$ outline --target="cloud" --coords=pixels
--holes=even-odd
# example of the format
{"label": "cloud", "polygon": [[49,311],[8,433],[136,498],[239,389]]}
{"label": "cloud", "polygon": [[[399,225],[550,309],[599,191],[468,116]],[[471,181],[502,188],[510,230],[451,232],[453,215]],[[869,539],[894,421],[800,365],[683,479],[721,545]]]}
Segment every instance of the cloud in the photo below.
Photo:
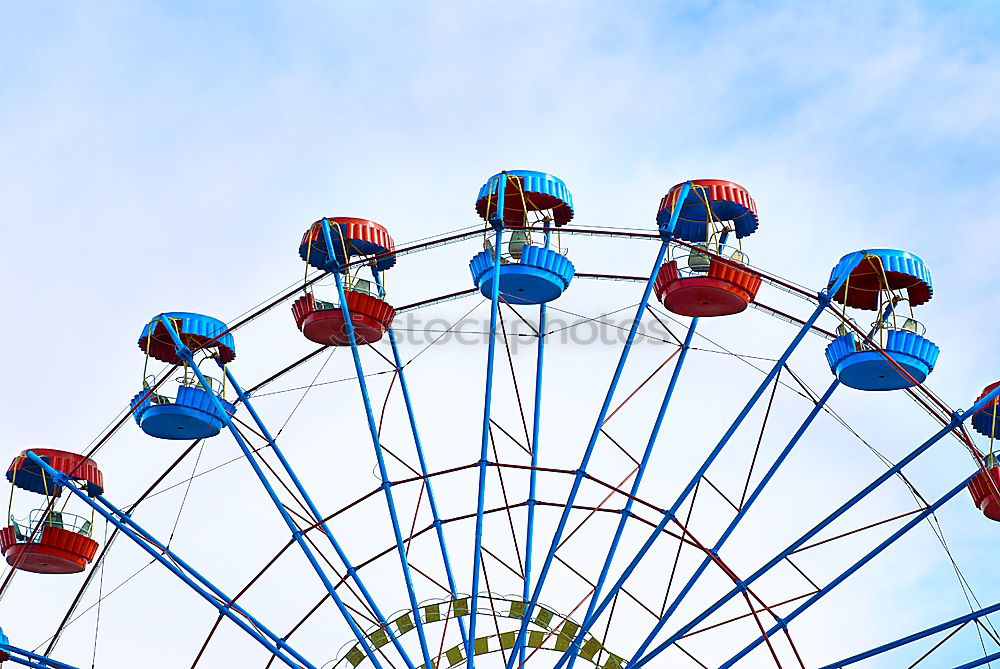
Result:
{"label": "cloud", "polygon": [[[379,219],[402,241],[474,224],[473,197],[484,179],[502,168],[539,168],[564,177],[574,191],[580,224],[651,227],[659,198],[671,184],[692,177],[728,177],[749,187],[761,208],[762,228],[745,242],[753,261],[816,288],[842,253],[871,245],[904,247],[923,255],[935,274],[936,297],[919,315],[944,353],[930,385],[955,404],[967,405],[1000,366],[993,335],[999,299],[991,275],[999,247],[990,196],[1000,183],[995,155],[1000,124],[988,94],[1000,87],[995,43],[996,11],[989,5],[734,2],[708,3],[510,2],[501,7],[435,1],[423,4],[227,3],[212,5],[5,6],[0,12],[0,147],[0,200],[5,220],[0,278],[7,287],[8,325],[0,336],[8,379],[0,403],[10,455],[33,442],[80,449],[136,390],[142,359],[133,340],[151,314],[180,307],[230,317],[301,277],[294,240],[319,215],[352,214]],[[335,463],[346,475],[333,481],[308,471],[330,508],[370,485],[371,456],[355,387],[338,383],[311,401],[289,428],[297,461]],[[482,380],[481,351],[431,350],[413,370],[422,419],[447,448],[434,448],[438,463],[473,460]],[[612,349],[583,347],[554,354],[550,421],[571,434],[550,451],[553,466],[573,467],[617,353]],[[875,459],[863,449],[847,450],[837,425],[824,425],[813,448],[838,462],[803,461],[829,468],[829,497],[794,512],[780,509],[799,484],[788,478],[766,509],[798,527],[874,476]],[[407,302],[468,287],[468,243],[405,258],[389,278],[394,300]],[[237,511],[254,489],[245,472],[226,480],[238,498],[204,483],[185,549],[212,563],[214,541],[253,531],[254,519],[241,517],[213,534],[219,511]],[[664,466],[650,496],[668,498],[680,476],[704,454],[704,427],[705,385],[681,393],[678,416],[693,418],[660,445]],[[304,350],[284,306],[240,336],[240,375],[262,377]],[[115,500],[132,498],[171,456],[131,428],[105,451]],[[873,413],[867,398],[846,394],[836,400],[893,457],[930,428],[924,423],[897,425],[895,415],[916,415],[900,398],[879,398],[883,413]],[[928,601],[961,602],[939,549],[925,536],[926,555],[913,570],[895,575],[884,599],[868,596],[864,606],[902,602],[910,588]],[[750,314],[738,322],[707,322],[704,331],[739,350],[771,356],[792,330]],[[570,249],[580,268],[646,272],[654,252],[645,246],[573,238]],[[577,283],[560,306],[592,316],[635,302],[635,285]],[[873,642],[945,615],[915,607],[901,620],[876,629],[877,615],[858,617],[853,629]],[[8,633],[41,638],[42,600],[19,579],[24,621],[3,622]],[[982,557],[982,519],[969,512],[950,517],[945,528],[969,554]],[[968,459],[948,446],[920,478],[931,490],[968,469]],[[698,381],[725,377],[733,387],[724,421],[755,381],[722,363],[704,362]],[[819,343],[812,342],[796,361],[816,384],[828,382]],[[659,388],[620,437],[640,449]],[[160,577],[153,590],[170,593],[162,617],[196,608]],[[762,542],[740,544],[749,556],[774,548],[779,531],[761,521]],[[169,530],[178,499],[149,510],[152,526]],[[272,399],[268,415],[283,419],[295,404],[292,392]],[[84,634],[66,641],[68,657],[86,656],[92,638]],[[986,569],[972,565],[969,580],[995,600]],[[285,571],[312,597],[317,593],[297,562]],[[819,615],[842,620],[852,603],[848,596]],[[634,384],[660,353],[637,353]],[[330,435],[331,405],[352,418]],[[225,435],[212,441],[211,463],[224,462]],[[468,502],[460,485],[447,496],[457,511]],[[251,653],[239,637],[226,637],[223,649]],[[349,361],[337,357],[330,378],[350,374]],[[502,420],[518,425],[517,407],[504,402]],[[101,654],[127,654],[102,642],[116,632],[103,628]],[[457,316],[470,305],[454,303],[434,313]],[[395,408],[397,440],[407,440],[400,407]],[[191,645],[209,624],[191,618]],[[113,575],[124,576],[133,559],[125,552]],[[836,643],[814,639],[820,651],[836,657]],[[258,567],[271,543],[250,549]],[[608,457],[608,479],[627,465]],[[907,498],[889,495],[886,505],[903,509]],[[450,416],[439,397],[465,407]],[[312,369],[288,385],[308,384]],[[796,404],[783,426],[801,418]],[[184,662],[197,650],[176,648]],[[268,523],[272,544],[283,535]]]}

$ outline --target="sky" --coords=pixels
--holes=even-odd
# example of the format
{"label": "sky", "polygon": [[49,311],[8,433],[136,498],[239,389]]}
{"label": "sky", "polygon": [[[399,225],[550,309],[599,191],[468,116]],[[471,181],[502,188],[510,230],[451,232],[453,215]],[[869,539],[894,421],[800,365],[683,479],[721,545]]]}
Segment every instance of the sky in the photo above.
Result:
{"label": "sky", "polygon": [[[0,268],[8,314],[0,335],[6,381],[0,393],[0,417],[9,435],[0,457],[41,446],[83,451],[138,390],[143,360],[134,343],[141,326],[158,311],[189,310],[231,319],[302,278],[294,245],[309,223],[324,215],[363,216],[386,225],[398,244],[478,224],[472,205],[481,183],[501,169],[539,169],[560,176],[572,189],[579,224],[653,229],[658,201],[671,185],[690,178],[728,178],[749,188],[760,209],[762,226],[745,244],[753,263],[807,286],[820,288],[839,256],[861,248],[901,248],[920,254],[934,274],[935,299],[918,313],[943,355],[928,385],[954,407],[967,407],[1000,373],[996,343],[998,222],[990,204],[1000,184],[1000,117],[992,92],[1000,88],[1000,11],[990,2],[580,2],[535,3],[193,2],[3,3],[0,14],[0,212],[4,217]],[[818,664],[968,610],[951,567],[928,530],[812,619],[801,619]],[[166,664],[189,662],[212,618],[203,604],[151,569],[106,604],[95,656],[93,610],[55,655],[86,666],[124,667],[137,649],[156,648]],[[245,470],[196,480],[177,539],[222,573],[252,574],[280,544],[278,526]],[[355,390],[342,383],[288,424],[290,448],[332,509],[373,484],[336,470],[369,473],[374,461]],[[869,452],[844,450],[842,428],[827,420],[814,429],[819,456],[789,466],[805,478],[821,466],[822,481],[788,478],[756,527],[768,538],[748,538],[734,559],[749,568],[809,517],[803,496],[828,512],[879,471]],[[413,371],[430,435],[464,432],[476,444],[485,345],[435,347]],[[572,344],[554,358],[548,414],[564,447],[552,464],[573,468],[617,356],[615,346]],[[678,444],[721,433],[758,376],[691,355],[698,371],[680,394],[676,414],[709,421],[676,428]],[[30,648],[46,639],[80,580],[26,576],[0,601],[0,627]],[[893,459],[933,432],[933,425],[902,398],[845,393],[837,409]],[[397,305],[468,287],[467,259],[480,247],[471,242],[403,258],[387,280]],[[984,605],[1000,599],[990,568],[997,527],[981,517],[962,494],[940,516],[956,558]],[[128,425],[102,455],[112,500],[131,501],[177,453]],[[308,351],[281,307],[237,338],[244,386]],[[709,323],[703,334],[746,353],[773,357],[793,335],[790,327],[752,313]],[[654,248],[578,237],[567,241],[579,271],[648,274]],[[594,316],[637,303],[638,285],[576,281],[564,310]],[[953,441],[935,449],[913,475],[937,496],[967,475],[970,460]],[[704,448],[663,451],[663,477],[649,493],[663,504],[680,478]],[[260,522],[273,534],[266,546],[248,545],[238,568],[212,549]],[[312,366],[284,382],[287,388],[354,374],[346,354],[327,367]],[[658,388],[621,430],[640,449],[663,388]],[[150,526],[171,535],[183,485],[149,511]],[[966,629],[942,651],[953,665],[982,654],[979,637]],[[261,656],[233,631],[217,643],[216,662]],[[821,340],[799,355],[812,388],[826,387]],[[460,316],[475,304],[459,300],[405,322],[415,329]],[[108,583],[124,579],[143,558],[130,546],[107,571]],[[633,386],[664,357],[661,347],[639,347]],[[791,393],[776,409],[789,436],[804,412]],[[289,394],[273,397],[267,413],[279,424],[297,409]],[[224,434],[205,451],[206,462],[223,462],[236,448]],[[479,455],[441,447],[436,463],[469,463]],[[360,510],[347,531],[363,547],[368,511]],[[531,389],[533,348],[515,354]],[[463,509],[462,482],[441,495]],[[405,417],[396,406],[392,428],[405,435]],[[408,333],[403,348],[420,351],[417,333]],[[906,506],[902,486],[884,504]],[[160,625],[185,620],[171,640]],[[156,600],[137,625],[128,615]],[[623,463],[601,460],[612,480]],[[337,446],[325,451],[318,444],[331,431]],[[279,597],[280,581],[264,592]]]}

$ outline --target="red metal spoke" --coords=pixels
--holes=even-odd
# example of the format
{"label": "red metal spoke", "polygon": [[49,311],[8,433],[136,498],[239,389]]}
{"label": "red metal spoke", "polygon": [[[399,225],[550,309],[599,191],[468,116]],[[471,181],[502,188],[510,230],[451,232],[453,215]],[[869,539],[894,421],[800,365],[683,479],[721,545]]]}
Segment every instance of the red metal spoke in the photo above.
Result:
{"label": "red metal spoke", "polygon": [[925,511],[927,507],[920,507],[909,511],[895,515],[886,519],[867,524],[867,525],[842,533],[835,536],[802,546],[793,551],[792,554],[798,553],[851,535],[912,515]]}
{"label": "red metal spoke", "polygon": [[[666,590],[660,612],[659,617],[664,616],[666,611],[670,592],[679,564],[679,560],[684,543],[678,542],[674,560],[668,580]],[[690,523],[698,493],[700,489],[701,479],[696,484],[691,497],[687,514],[685,520],[685,525],[689,525]]]}
{"label": "red metal spoke", "polygon": [[[522,579],[524,572],[524,564],[511,511],[511,507],[507,493],[502,468],[496,468],[503,500],[512,540],[517,560],[521,573]],[[497,452],[492,430],[489,430],[489,438],[494,460],[498,460]]]}
{"label": "red metal spoke", "polygon": [[752,478],[765,431],[773,404],[776,392],[779,386],[782,367],[775,377],[769,399],[761,425],[757,441],[754,450],[751,462],[738,506],[739,509],[742,509]]}
{"label": "red metal spoke", "polygon": [[[489,581],[488,572],[485,561],[482,561],[482,569],[487,592],[486,598],[489,603],[489,607],[491,616],[498,639],[501,633],[500,626],[496,611],[496,607],[494,603],[494,599]],[[501,644],[501,653],[505,666],[507,661],[507,653]]]}
{"label": "red metal spoke", "polygon": [[744,590],[743,595],[754,619],[762,635],[778,669],[781,669],[782,666],[775,649],[768,634],[761,621],[757,612],[753,605],[747,592]]}
{"label": "red metal spoke", "polygon": [[929,656],[968,624],[968,620],[958,625],[940,640],[918,658],[912,664],[908,665],[907,669],[912,669]]}
{"label": "red metal spoke", "polygon": [[[728,619],[699,628],[692,630],[679,638],[683,639],[724,626],[745,619],[753,614],[749,612]],[[776,608],[780,606],[807,598],[815,594],[816,591],[811,591],[773,604],[771,608]],[[758,613],[765,612],[764,608],[755,609]]]}

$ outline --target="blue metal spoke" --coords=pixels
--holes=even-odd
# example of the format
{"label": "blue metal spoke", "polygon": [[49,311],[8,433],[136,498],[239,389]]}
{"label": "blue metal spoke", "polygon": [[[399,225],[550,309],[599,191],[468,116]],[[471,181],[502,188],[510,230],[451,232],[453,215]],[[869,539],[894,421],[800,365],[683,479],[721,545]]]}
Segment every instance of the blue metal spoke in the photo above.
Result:
{"label": "blue metal spoke", "polygon": [[613,600],[669,522],[675,520],[677,511],[727,444],[741,424],[774,379],[825,308],[825,302],[821,294],[820,303],[761,383],[720,441],[709,454],[670,508],[663,512],[663,517],[650,534],[619,578],[609,590],[602,602],[598,605],[589,619],[585,619],[581,629],[589,629]]}
{"label": "blue metal spoke", "polygon": [[[456,582],[445,540],[442,523],[433,490],[432,483],[416,421],[415,414],[404,371],[404,366],[399,351],[394,330],[391,325],[388,329],[388,335],[404,401],[419,463],[421,474],[424,478],[429,504],[452,598],[456,599],[458,595]],[[457,617],[458,624],[464,645],[468,643],[468,634],[463,617]],[[374,274],[380,290],[382,290],[381,281],[378,274]]]}
{"label": "blue metal spoke", "polygon": [[[401,529],[378,431],[357,343],[357,338],[346,299],[341,271],[335,271],[334,275],[351,350],[372,442],[378,465],[381,482],[394,535],[396,547],[402,571],[424,661],[426,667],[433,667],[413,583]],[[330,230],[328,222],[324,218],[323,227],[329,249],[333,248],[330,239]]]}
{"label": "blue metal spoke", "polygon": [[969,482],[976,475],[973,474],[952,489],[918,514],[902,527],[839,575],[828,584],[803,602],[786,617],[778,619],[778,623],[719,667],[725,669],[732,666],[766,640],[769,636],[782,629],[786,629],[787,625],[816,602],[853,574],[914,527],[919,524],[944,504],[966,488]]}
{"label": "blue metal spoke", "polygon": [[707,609],[687,623],[647,655],[637,660],[632,669],[641,666],[654,656],[664,650],[693,629],[734,597],[742,593],[754,582],[867,496],[886,481],[895,476],[907,465],[956,428],[1000,394],[1000,386],[984,396],[969,409],[963,412],[955,412],[951,421],[919,446],[877,478],[840,507],[778,554]]}
{"label": "blue metal spoke", "polygon": [[93,498],[72,484],[65,474],[55,470],[33,452],[29,451],[26,456],[62,487],[81,499],[106,520],[112,524],[217,609],[221,615],[227,617],[287,665],[298,668],[300,663],[310,669],[317,668],[293,649],[280,637],[270,630],[189,565],[175,553],[147,532],[126,513],[115,506],[101,494]]}
{"label": "blue metal spoke", "polygon": [[[529,477],[529,493],[527,503],[527,521],[522,598],[527,602],[531,591],[531,567],[533,558],[535,509],[537,502],[537,470],[539,457],[541,408],[545,342],[547,322],[547,309],[544,303],[539,308],[538,348],[536,363],[535,388],[531,449],[531,469]],[[520,649],[520,662],[523,666],[526,659],[526,647],[522,645]],[[546,241],[548,247],[548,234]]]}
{"label": "blue metal spoke", "polygon": [[961,626],[989,615],[1000,610],[1000,603],[992,605],[969,613],[900,638],[864,652],[860,653],[823,667],[822,669],[834,669],[847,666],[914,642],[952,628]]}
{"label": "blue metal spoke", "polygon": [[[17,657],[16,655],[10,655],[7,661],[17,664],[30,667],[34,667],[38,669],[76,669],[68,665],[58,665],[47,663],[43,663]],[[0,645],[0,649],[5,648]]]}
{"label": "blue metal spoke", "polygon": [[[376,667],[381,668],[381,664],[375,656],[363,632],[318,561],[313,551],[305,540],[303,531],[297,527],[255,458],[251,449],[233,423],[229,414],[194,360],[191,350],[184,345],[169,319],[161,316],[160,320],[173,340],[179,357],[187,362],[213,404],[218,415],[222,416],[228,428],[292,535],[293,539],[298,545],[328,592],[357,639]],[[352,575],[382,626],[388,630],[388,624],[378,609],[370,595],[357,578],[356,571],[345,562],[348,572]],[[409,668],[415,669],[395,635],[390,633],[389,636]],[[231,374],[227,373],[229,380],[235,381]],[[347,557],[341,553],[342,560]]]}
{"label": "blue metal spoke", "polygon": [[45,656],[7,644],[0,644],[0,652],[6,652],[11,656],[5,661],[10,661],[25,666],[36,667],[43,669],[77,669],[66,663],[54,660]]}
{"label": "blue metal spoke", "polygon": [[498,186],[497,213],[493,222],[495,233],[493,280],[491,287],[491,305],[490,322],[480,456],[478,463],[478,487],[470,611],[469,637],[466,641],[466,654],[470,669],[474,669],[474,648],[482,557],[482,540],[485,505],[486,477],[488,462],[488,450],[490,438],[490,424],[496,341],[496,331],[499,314],[499,295],[503,218],[505,210],[505,193],[507,178],[505,171],[497,180]]}
{"label": "blue metal spoke", "polygon": [[[527,601],[531,591],[531,566],[533,557],[535,509],[537,502],[537,470],[539,457],[542,387],[547,319],[547,305],[543,303],[539,307],[538,344],[535,378],[532,433],[531,440],[531,469],[529,477],[529,487],[524,569],[522,599]],[[550,248],[551,234],[547,220],[544,225],[545,231],[545,249]],[[526,659],[526,647],[522,645],[520,649],[520,664],[523,665]]]}
{"label": "blue metal spoke", "polygon": [[[388,628],[388,623],[346,553],[286,458],[260,417],[250,402],[249,396],[242,388],[232,373],[227,367],[220,365],[242,404],[246,406],[254,421],[305,502],[316,525],[321,529],[342,562],[347,573],[358,588],[379,622],[384,628]],[[401,645],[397,639],[394,644],[399,650]]]}
{"label": "blue metal spoke", "polygon": [[[546,578],[553,562],[571,511],[596,444],[633,344],[638,328],[652,292],[654,283],[666,253],[668,242],[662,241],[658,253],[638,307],[613,376],[579,467],[575,474],[573,483],[541,569],[530,599],[526,606],[506,669],[512,669],[524,643],[528,623],[537,604]],[[671,234],[676,225],[681,207],[675,207],[668,226],[667,235]],[[691,188],[690,182],[686,182],[682,188],[678,201],[682,202]]]}
{"label": "blue metal spoke", "polygon": [[[817,306],[767,374],[739,414],[669,509],[664,511],[662,520],[658,523],[615,583],[589,617],[585,618],[581,626],[580,636],[589,630],[607,607],[609,606],[648,551],[662,533],[668,523],[676,519],[676,513],[722,451],[760,398],[775,379],[781,369],[830,302],[830,295],[835,294],[846,278],[846,274],[827,291],[820,292],[817,296]],[[573,650],[572,645],[555,666],[556,669],[562,665]]]}
{"label": "blue metal spoke", "polygon": [[597,581],[582,625],[574,640],[556,666],[560,666],[568,660],[568,668],[572,669],[579,655],[577,649],[596,620],[594,616],[594,611],[598,603],[602,588],[608,576],[610,569],[628,520],[631,516],[631,511],[638,494],[643,477],[676,386],[694,335],[699,319],[694,317],[690,324],[656,418],[624,508],[620,512],[621,516],[607,556]]}
{"label": "blue metal spoke", "polygon": [[[826,404],[840,383],[839,379],[835,379],[814,407],[754,490],[737,512],[735,517],[694,573],[633,655],[632,662],[643,655],[669,618],[679,606],[745,515],[808,428]],[[883,312],[881,322],[886,322],[893,310],[894,305],[890,303]],[[876,326],[869,332],[870,336],[875,332]]]}
{"label": "blue metal spoke", "polygon": [[969,662],[955,667],[954,669],[970,669],[984,665],[994,661],[1000,660],[1000,652],[997,652]]}
{"label": "blue metal spoke", "polygon": [[632,657],[631,662],[642,656],[670,617],[676,610],[731,535],[737,526],[795,446],[821,411],[840,384],[839,380],[835,380],[828,388],[785,447],[779,454],[769,469],[741,507],[734,518],[699,566],[683,587]]}
{"label": "blue metal spoke", "polygon": [[[676,610],[704,572],[760,494],[828,401],[840,383],[839,379],[835,379],[828,388],[782,451],[751,494],[740,508],[735,517],[694,573],[690,578],[633,655],[632,662],[643,655],[669,618]],[[881,322],[885,323],[893,311],[893,304],[889,304],[882,315]],[[870,337],[877,328],[873,327],[869,333]]]}

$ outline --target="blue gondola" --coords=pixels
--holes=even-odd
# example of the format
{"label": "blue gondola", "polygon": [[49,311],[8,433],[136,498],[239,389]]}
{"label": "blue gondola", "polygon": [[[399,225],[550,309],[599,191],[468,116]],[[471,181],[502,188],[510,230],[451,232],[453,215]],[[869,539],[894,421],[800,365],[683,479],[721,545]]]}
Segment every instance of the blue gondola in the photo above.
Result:
{"label": "blue gondola", "polygon": [[[555,245],[548,229],[551,222],[560,227],[569,221],[574,213],[571,193],[560,179],[541,172],[515,170],[494,175],[481,187],[476,203],[477,212],[485,220],[502,229],[499,268],[495,261],[494,239],[486,236],[483,249],[470,260],[470,270],[476,286],[485,297],[492,298],[493,283],[499,275],[499,294],[506,303],[518,305],[541,304],[558,298],[568,287],[576,270],[556,238]],[[501,203],[501,183],[504,184]],[[502,206],[503,216],[497,212]]]}
{"label": "blue gondola", "polygon": [[[558,298],[569,285],[576,271],[572,262],[557,250],[522,243],[518,251],[512,254],[509,249],[521,242],[509,241],[501,250],[500,281],[500,295],[507,303],[520,305],[545,303]],[[470,260],[470,269],[476,285],[485,297],[491,298],[495,271],[493,249],[491,245]]]}
{"label": "blue gondola", "polygon": [[133,416],[138,426],[150,436],[171,440],[207,438],[217,435],[225,425],[226,416],[219,410],[212,396],[220,400],[223,409],[229,414],[235,413],[235,406],[226,400],[224,385],[208,377],[211,388],[207,390],[201,386],[197,376],[188,373],[185,361],[176,353],[176,344],[163,323],[162,318],[169,319],[184,346],[217,359],[225,364],[235,358],[234,341],[227,325],[218,319],[188,312],[169,312],[156,317],[145,326],[138,341],[139,347],[147,353],[147,361],[151,358],[183,366],[183,373],[174,379],[158,385],[154,377],[145,377],[142,389],[130,400]]}
{"label": "blue gondola", "polygon": [[530,217],[533,212],[549,212],[549,217],[556,227],[560,227],[568,223],[573,217],[575,212],[571,193],[564,182],[555,176],[542,172],[530,170],[510,170],[492,176],[481,188],[477,196],[475,207],[480,217],[487,221],[494,221],[500,218],[497,213],[500,191],[499,183],[504,182],[503,224],[505,228],[513,229],[522,228],[532,223]]}
{"label": "blue gondola", "polygon": [[[923,326],[913,318],[912,307],[930,300],[933,291],[930,272],[918,256],[904,251],[885,249],[876,249],[845,255],[831,273],[830,286],[850,271],[848,277],[833,299],[848,308],[876,310],[878,317],[867,340],[843,324],[836,338],[826,347],[826,356],[832,372],[847,386],[865,391],[878,391],[904,389],[923,382],[933,370],[940,352],[939,347],[924,336]],[[911,309],[908,316],[897,315],[897,307],[906,301]]]}
{"label": "blue gondola", "polygon": [[[207,392],[200,387],[179,385],[175,399],[145,389],[136,394],[131,403],[135,420],[142,430],[151,436],[166,439],[190,439],[207,438],[217,435],[225,425],[225,418],[217,409]],[[219,395],[224,408],[231,414],[235,411],[235,406]]]}

